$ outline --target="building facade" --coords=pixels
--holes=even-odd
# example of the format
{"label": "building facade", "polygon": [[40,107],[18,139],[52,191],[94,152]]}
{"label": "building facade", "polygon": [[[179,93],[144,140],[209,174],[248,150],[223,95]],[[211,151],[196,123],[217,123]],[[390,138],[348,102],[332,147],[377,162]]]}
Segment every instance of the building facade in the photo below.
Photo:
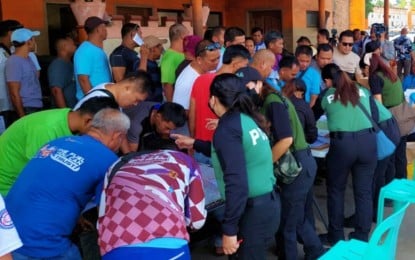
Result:
{"label": "building facade", "polygon": [[[289,0],[285,1],[265,0],[260,1],[244,0],[204,0],[203,4],[209,7],[210,11],[206,26],[210,27],[218,25],[231,26],[238,26],[245,29],[248,35],[253,26],[260,26],[267,31],[271,29],[281,30],[285,38],[287,49],[294,50],[296,39],[303,35],[309,37],[314,44],[316,40],[316,32],[320,26],[330,30],[335,29],[339,32],[350,27],[350,25],[362,23],[361,11],[364,15],[364,0]],[[17,19],[27,27],[41,31],[41,36],[38,37],[38,54],[50,54],[54,35],[74,31],[78,23],[70,6],[71,2],[83,1],[91,6],[95,3],[105,3],[105,12],[116,20],[139,19],[144,28],[149,26],[148,31],[157,31],[159,27],[164,27],[178,19],[192,21],[186,18],[184,5],[189,4],[193,0],[150,0],[62,0],[1,0],[1,19]],[[354,10],[352,16],[350,10]]]}

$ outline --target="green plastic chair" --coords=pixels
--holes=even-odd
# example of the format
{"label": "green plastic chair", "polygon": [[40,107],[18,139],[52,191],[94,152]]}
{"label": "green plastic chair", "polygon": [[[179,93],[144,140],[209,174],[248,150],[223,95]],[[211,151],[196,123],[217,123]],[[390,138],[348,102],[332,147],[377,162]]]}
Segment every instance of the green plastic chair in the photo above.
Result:
{"label": "green plastic chair", "polygon": [[410,203],[405,203],[399,210],[395,212],[378,225],[373,232],[369,242],[365,242],[354,239],[347,241],[340,241],[333,246],[330,250],[319,259],[324,260],[351,259],[377,260],[380,259],[395,259],[397,244],[399,230],[405,213]]}
{"label": "green plastic chair", "polygon": [[383,218],[384,210],[384,203],[385,199],[389,199],[393,200],[395,211],[400,208],[401,204],[406,202],[415,203],[415,181],[404,179],[395,179],[380,190],[378,208],[377,223],[381,223]]}

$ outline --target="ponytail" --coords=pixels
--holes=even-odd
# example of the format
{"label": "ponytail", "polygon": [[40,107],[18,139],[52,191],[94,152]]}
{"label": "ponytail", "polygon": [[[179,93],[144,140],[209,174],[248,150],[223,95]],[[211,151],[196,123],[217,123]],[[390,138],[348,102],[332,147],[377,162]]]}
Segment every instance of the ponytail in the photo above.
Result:
{"label": "ponytail", "polygon": [[354,107],[358,104],[359,100],[359,94],[358,89],[355,84],[345,72],[341,70],[336,64],[332,63],[325,66],[322,71],[322,75],[323,79],[331,79],[333,83],[333,87],[336,89],[334,95],[334,99],[335,101],[339,100],[342,104],[346,106],[349,101]]}
{"label": "ponytail", "polygon": [[247,90],[240,78],[233,74],[225,73],[220,75],[216,76],[210,87],[210,95],[217,97],[220,103],[227,108],[228,111],[234,111],[243,113],[249,116],[264,130],[264,118],[259,113],[254,103],[249,95],[248,96]]}

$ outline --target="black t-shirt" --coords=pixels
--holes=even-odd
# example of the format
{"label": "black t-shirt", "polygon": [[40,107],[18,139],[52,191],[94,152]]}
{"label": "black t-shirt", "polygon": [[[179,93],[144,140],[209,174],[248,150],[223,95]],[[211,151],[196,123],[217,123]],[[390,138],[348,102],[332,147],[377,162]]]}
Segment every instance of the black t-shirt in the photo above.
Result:
{"label": "black t-shirt", "polygon": [[141,123],[142,127],[142,131],[139,137],[139,146],[138,151],[165,149],[178,150],[174,140],[170,138],[169,139],[165,139],[163,138],[159,135],[151,124],[150,121],[151,114],[153,110],[158,109],[158,104],[151,109],[149,114]]}
{"label": "black t-shirt", "polygon": [[111,53],[110,58],[110,63],[111,67],[125,67],[126,69],[126,74],[133,72],[137,70],[136,64],[139,64],[139,59],[136,52],[122,45],[120,45]]}

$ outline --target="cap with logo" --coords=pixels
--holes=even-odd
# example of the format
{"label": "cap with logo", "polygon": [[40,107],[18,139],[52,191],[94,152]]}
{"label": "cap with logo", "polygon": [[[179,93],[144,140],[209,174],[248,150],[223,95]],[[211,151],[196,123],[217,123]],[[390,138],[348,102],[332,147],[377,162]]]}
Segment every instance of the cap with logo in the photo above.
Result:
{"label": "cap with logo", "polygon": [[32,31],[26,28],[22,28],[20,29],[14,30],[11,36],[11,41],[14,42],[23,43],[29,41],[32,37],[41,35],[39,31]]}
{"label": "cap with logo", "polygon": [[161,39],[155,36],[149,35],[151,36],[145,36],[143,40],[145,45],[149,48],[151,48],[155,47],[160,44],[164,44],[168,42],[167,41],[166,39]]}
{"label": "cap with logo", "polygon": [[254,82],[258,81],[263,80],[263,79],[261,75],[258,71],[258,70],[252,67],[248,66],[240,69],[236,72],[236,76],[237,76],[242,79],[241,80],[244,86],[246,86],[250,81]]}

